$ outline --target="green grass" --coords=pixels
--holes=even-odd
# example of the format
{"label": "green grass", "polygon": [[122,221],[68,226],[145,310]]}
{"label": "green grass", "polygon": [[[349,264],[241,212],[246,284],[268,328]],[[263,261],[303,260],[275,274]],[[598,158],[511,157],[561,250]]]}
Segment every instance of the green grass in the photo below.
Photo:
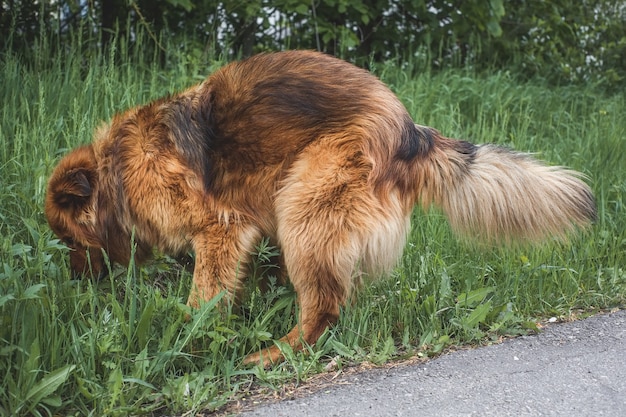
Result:
{"label": "green grass", "polygon": [[[180,55],[177,66],[160,71],[147,60],[131,58],[122,48],[107,55],[84,56],[71,49],[50,64],[43,45],[41,61],[27,65],[14,55],[6,54],[1,61],[0,178],[0,375],[0,415],[85,415],[172,414],[220,408],[258,384],[270,387],[304,379],[322,370],[331,357],[340,367],[363,361],[379,363],[410,355],[434,355],[451,345],[489,342],[503,336],[534,331],[536,319],[624,306],[626,299],[626,157],[626,97],[622,94],[606,96],[588,87],[553,87],[540,81],[522,84],[506,72],[480,76],[461,71],[416,74],[383,64],[376,71],[397,92],[418,123],[433,126],[448,136],[479,142],[495,142],[534,153],[551,163],[566,165],[587,173],[598,198],[599,218],[593,229],[566,245],[549,243],[537,248],[476,248],[456,241],[440,213],[414,213],[413,228],[403,257],[393,275],[363,288],[354,303],[344,309],[339,325],[327,332],[308,355],[287,353],[288,361],[270,370],[242,367],[242,357],[287,332],[293,325],[296,306],[290,288],[276,287],[264,295],[254,291],[243,306],[219,313],[211,303],[185,317],[190,274],[164,256],[141,268],[117,269],[103,282],[71,279],[65,249],[51,233],[42,214],[46,180],[56,162],[68,149],[90,141],[93,127],[116,112],[197,82],[220,64]],[[267,274],[265,261],[274,249],[261,243],[254,274]]]}

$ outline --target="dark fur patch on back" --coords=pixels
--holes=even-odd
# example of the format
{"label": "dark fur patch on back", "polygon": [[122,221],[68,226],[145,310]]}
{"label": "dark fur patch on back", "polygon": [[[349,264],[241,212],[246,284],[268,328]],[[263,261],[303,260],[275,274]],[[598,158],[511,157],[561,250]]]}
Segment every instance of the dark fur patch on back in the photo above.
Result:
{"label": "dark fur patch on back", "polygon": [[435,137],[435,132],[430,128],[415,125],[413,121],[407,116],[407,120],[404,122],[406,127],[401,138],[401,142],[396,155],[397,158],[403,161],[409,161],[418,156],[426,155],[434,145]]}
{"label": "dark fur patch on back", "polygon": [[174,97],[167,105],[166,114],[166,123],[170,131],[177,149],[185,160],[191,170],[200,173],[204,185],[207,189],[211,181],[211,160],[210,156],[211,146],[214,141],[215,135],[212,128],[213,123],[211,119],[210,103],[203,103],[199,106],[186,96]]}
{"label": "dark fur patch on back", "polygon": [[461,140],[459,140],[454,142],[457,152],[468,156],[473,161],[474,158],[478,149],[478,146],[470,142]]}
{"label": "dark fur patch on back", "polygon": [[268,112],[267,116],[290,123],[297,123],[300,128],[306,130],[330,132],[342,130],[360,115],[366,113],[368,109],[359,95],[354,95],[349,91],[343,91],[335,84],[324,82],[312,77],[276,77],[261,82],[256,85],[253,94],[256,98],[255,111],[260,113],[263,109]]}

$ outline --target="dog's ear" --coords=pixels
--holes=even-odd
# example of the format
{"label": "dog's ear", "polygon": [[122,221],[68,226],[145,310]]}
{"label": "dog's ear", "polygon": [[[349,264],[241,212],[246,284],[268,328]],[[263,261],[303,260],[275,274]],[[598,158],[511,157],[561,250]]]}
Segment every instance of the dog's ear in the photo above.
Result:
{"label": "dog's ear", "polygon": [[81,208],[90,202],[95,190],[96,180],[97,176],[95,158],[91,147],[82,147],[75,150],[66,156],[57,167],[50,180],[48,187],[48,201],[61,208]]}
{"label": "dog's ear", "polygon": [[77,169],[66,172],[55,191],[54,195],[55,201],[59,206],[66,207],[73,206],[78,207],[83,205],[88,202],[93,192],[93,188],[89,181],[89,173],[83,169]]}

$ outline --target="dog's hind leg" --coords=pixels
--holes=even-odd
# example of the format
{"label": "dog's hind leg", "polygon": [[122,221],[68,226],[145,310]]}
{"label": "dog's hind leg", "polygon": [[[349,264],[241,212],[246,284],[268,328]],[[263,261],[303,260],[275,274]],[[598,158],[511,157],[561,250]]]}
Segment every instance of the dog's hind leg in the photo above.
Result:
{"label": "dog's hind leg", "polygon": [[201,302],[210,300],[222,291],[226,291],[230,298],[235,302],[241,288],[242,280],[246,278],[250,254],[260,239],[261,234],[258,228],[245,222],[230,222],[216,221],[204,228],[202,233],[195,236],[192,243],[195,253],[195,263],[192,286],[187,305],[198,307]]}
{"label": "dog's hind leg", "polygon": [[[298,324],[280,341],[288,343],[294,350],[299,350],[308,344],[314,344],[321,334],[338,320],[341,306],[345,304],[351,292],[357,266],[365,254],[371,233],[372,207],[372,193],[368,182],[369,166],[361,160],[360,153],[353,151],[347,155],[340,149],[326,149],[322,146],[311,146],[292,168],[276,198],[276,209],[278,236],[286,268],[298,299],[299,309]],[[244,363],[259,363],[266,366],[282,359],[282,355],[277,345],[247,356]]]}

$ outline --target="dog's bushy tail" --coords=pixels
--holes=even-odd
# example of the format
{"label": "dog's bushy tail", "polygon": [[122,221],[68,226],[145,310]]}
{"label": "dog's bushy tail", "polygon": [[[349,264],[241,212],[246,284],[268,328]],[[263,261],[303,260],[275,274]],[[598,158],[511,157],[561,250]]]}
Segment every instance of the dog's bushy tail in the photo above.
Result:
{"label": "dog's bushy tail", "polygon": [[433,203],[444,211],[454,231],[464,237],[489,243],[502,242],[507,243],[519,241],[537,242],[550,237],[566,238],[570,231],[588,226],[596,219],[596,205],[591,189],[584,181],[581,173],[556,166],[549,166],[527,154],[494,145],[475,145],[442,137],[436,131],[434,145],[421,172],[422,204],[426,205]]}

